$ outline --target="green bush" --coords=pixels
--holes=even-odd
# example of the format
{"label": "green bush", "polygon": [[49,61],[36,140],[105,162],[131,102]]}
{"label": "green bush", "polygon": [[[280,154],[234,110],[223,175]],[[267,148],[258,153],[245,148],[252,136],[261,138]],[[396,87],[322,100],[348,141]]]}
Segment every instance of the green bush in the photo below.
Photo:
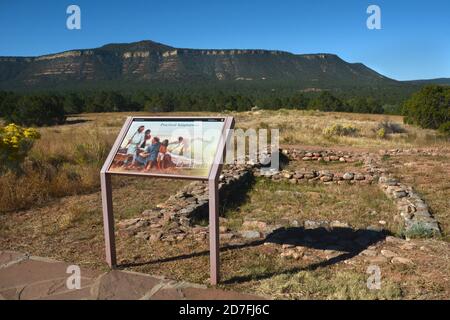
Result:
{"label": "green bush", "polygon": [[385,138],[390,134],[402,133],[406,132],[405,130],[400,124],[393,122],[385,120],[386,121],[379,122],[375,128],[373,130],[378,138]]}
{"label": "green bush", "polygon": [[435,237],[434,236],[436,235],[435,232],[422,223],[417,221],[414,225],[407,230],[403,231],[403,235],[408,238],[422,238],[422,239]]}
{"label": "green bush", "polygon": [[327,91],[324,91],[318,96],[310,101],[308,108],[313,110],[328,111],[347,111],[346,107],[342,101]]}
{"label": "green bush", "polygon": [[330,126],[325,128],[322,132],[324,136],[328,137],[341,136],[355,136],[359,130],[354,126],[350,124],[340,125],[342,124],[334,124]]}
{"label": "green bush", "polygon": [[409,100],[405,102],[403,109],[403,113],[405,116],[405,122],[411,124],[418,125],[423,128],[438,129],[443,124],[450,121],[450,87],[431,85],[423,88],[412,96]]}
{"label": "green bush", "polygon": [[450,121],[447,122],[442,124],[441,124],[439,128],[438,127],[439,132],[447,136],[450,136]]}
{"label": "green bush", "polygon": [[23,96],[18,99],[16,103],[6,115],[5,113],[5,118],[8,122],[12,122],[26,126],[40,126],[60,124],[65,123],[66,115],[63,104],[58,97],[50,95],[31,95],[29,96]]}

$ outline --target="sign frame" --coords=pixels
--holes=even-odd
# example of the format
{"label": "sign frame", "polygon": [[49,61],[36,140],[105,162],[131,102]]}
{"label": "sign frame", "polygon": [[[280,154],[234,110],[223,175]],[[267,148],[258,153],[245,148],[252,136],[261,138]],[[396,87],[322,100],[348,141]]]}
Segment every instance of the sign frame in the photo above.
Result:
{"label": "sign frame", "polygon": [[[113,145],[109,154],[100,171],[101,192],[105,243],[106,261],[112,269],[117,268],[117,258],[116,254],[114,224],[111,176],[116,175],[138,176],[142,177],[155,178],[183,179],[192,180],[208,181],[209,203],[209,232],[210,262],[210,283],[215,286],[220,280],[219,241],[219,215],[218,211],[219,205],[218,183],[219,177],[223,167],[227,142],[230,138],[231,130],[234,129],[235,122],[234,118],[229,116],[205,117],[179,116],[129,116],[125,121]],[[147,120],[145,119],[176,121],[193,121],[197,120],[201,121],[205,121],[213,119],[222,120],[224,124],[215,154],[213,162],[210,167],[208,176],[206,177],[169,174],[146,173],[132,172],[115,172],[109,170],[114,158],[122,143],[132,123],[138,119]]]}

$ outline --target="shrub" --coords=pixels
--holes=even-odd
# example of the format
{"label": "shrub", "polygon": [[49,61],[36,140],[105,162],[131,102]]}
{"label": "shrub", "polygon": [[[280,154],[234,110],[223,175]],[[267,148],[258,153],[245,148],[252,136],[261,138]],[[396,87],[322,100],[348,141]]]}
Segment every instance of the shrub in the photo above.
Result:
{"label": "shrub", "polygon": [[404,104],[403,113],[405,116],[405,122],[408,123],[418,125],[424,128],[437,129],[443,124],[450,121],[450,87],[445,87],[433,85],[431,86],[426,86],[416,93]]}
{"label": "shrub", "polygon": [[323,130],[323,134],[327,137],[340,136],[354,136],[358,133],[358,128],[350,124],[340,125],[342,124],[334,124],[328,127],[327,127]]}
{"label": "shrub", "polygon": [[309,109],[315,110],[326,111],[346,111],[346,107],[345,106],[341,100],[334,96],[329,92],[328,91],[324,91],[318,96],[310,101],[309,106],[308,104]]}
{"label": "shrub", "polygon": [[7,121],[26,126],[30,126],[34,125],[39,126],[62,124],[66,121],[66,116],[63,104],[58,97],[49,95],[32,95],[30,96],[22,96],[13,108],[5,117]]}
{"label": "shrub", "polygon": [[439,132],[447,136],[450,136],[450,121],[447,122],[442,124],[441,124],[438,130],[439,130]]}
{"label": "shrub", "polygon": [[18,126],[15,124],[10,124],[0,128],[0,171],[10,170],[17,171],[33,145],[34,141],[40,137],[39,133],[35,129],[29,128],[25,128]]}
{"label": "shrub", "polygon": [[377,137],[382,138],[382,139],[386,137],[386,132],[385,128],[378,128],[380,129],[376,130],[376,133]]}
{"label": "shrub", "polygon": [[408,238],[430,238],[436,235],[434,231],[429,228],[424,224],[420,222],[416,222],[407,230],[403,231],[403,235]]}
{"label": "shrub", "polygon": [[377,137],[381,138],[385,138],[390,134],[400,133],[404,133],[405,129],[399,124],[394,122],[391,122],[386,120],[386,121],[379,122],[375,128],[374,127],[374,131]]}

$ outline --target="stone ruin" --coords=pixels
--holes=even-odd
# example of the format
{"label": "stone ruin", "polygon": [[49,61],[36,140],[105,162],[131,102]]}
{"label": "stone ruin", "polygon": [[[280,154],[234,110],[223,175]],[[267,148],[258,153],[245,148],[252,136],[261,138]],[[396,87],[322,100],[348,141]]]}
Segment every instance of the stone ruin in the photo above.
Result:
{"label": "stone ruin", "polygon": [[[377,184],[387,196],[393,200],[398,210],[398,214],[395,219],[407,233],[419,227],[424,231],[432,235],[440,235],[440,229],[437,222],[433,217],[427,204],[413,188],[402,183],[390,176],[388,170],[380,165],[381,156],[391,152],[387,151],[378,154],[364,153],[353,154],[348,152],[322,151],[309,151],[293,149],[284,149],[279,153],[291,161],[330,161],[351,162],[360,161],[362,165],[360,172],[331,172],[327,170],[297,170],[261,171],[261,165],[249,161],[242,165],[225,165],[219,180],[219,197],[222,208],[231,199],[242,196],[252,183],[254,177],[259,176],[276,181],[287,181],[294,184],[301,183],[346,184]],[[208,187],[206,182],[196,181],[184,187],[166,201],[152,209],[146,210],[137,218],[118,221],[118,232],[120,236],[133,236],[153,242],[157,241],[176,242],[188,238],[198,241],[205,241],[208,237],[208,228],[206,222],[204,227],[201,222],[208,220]],[[282,226],[268,226],[264,222],[256,221],[244,221],[242,232],[232,232],[225,227],[220,226],[220,239],[230,242],[238,242],[248,239],[262,239],[268,236],[275,230]],[[304,225],[310,224],[315,222],[306,221]],[[398,149],[391,154],[399,154]],[[334,225],[341,223],[335,220]],[[221,220],[227,219],[220,216]]]}

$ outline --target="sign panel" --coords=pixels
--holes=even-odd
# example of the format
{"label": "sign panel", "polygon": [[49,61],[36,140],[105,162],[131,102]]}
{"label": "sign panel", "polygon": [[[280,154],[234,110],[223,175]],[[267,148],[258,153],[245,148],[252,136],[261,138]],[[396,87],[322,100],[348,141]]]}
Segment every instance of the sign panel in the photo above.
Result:
{"label": "sign panel", "polygon": [[225,118],[188,118],[173,117],[171,118],[155,117],[132,118],[108,169],[108,173],[147,175],[199,179],[207,179],[214,161],[225,126]]}

